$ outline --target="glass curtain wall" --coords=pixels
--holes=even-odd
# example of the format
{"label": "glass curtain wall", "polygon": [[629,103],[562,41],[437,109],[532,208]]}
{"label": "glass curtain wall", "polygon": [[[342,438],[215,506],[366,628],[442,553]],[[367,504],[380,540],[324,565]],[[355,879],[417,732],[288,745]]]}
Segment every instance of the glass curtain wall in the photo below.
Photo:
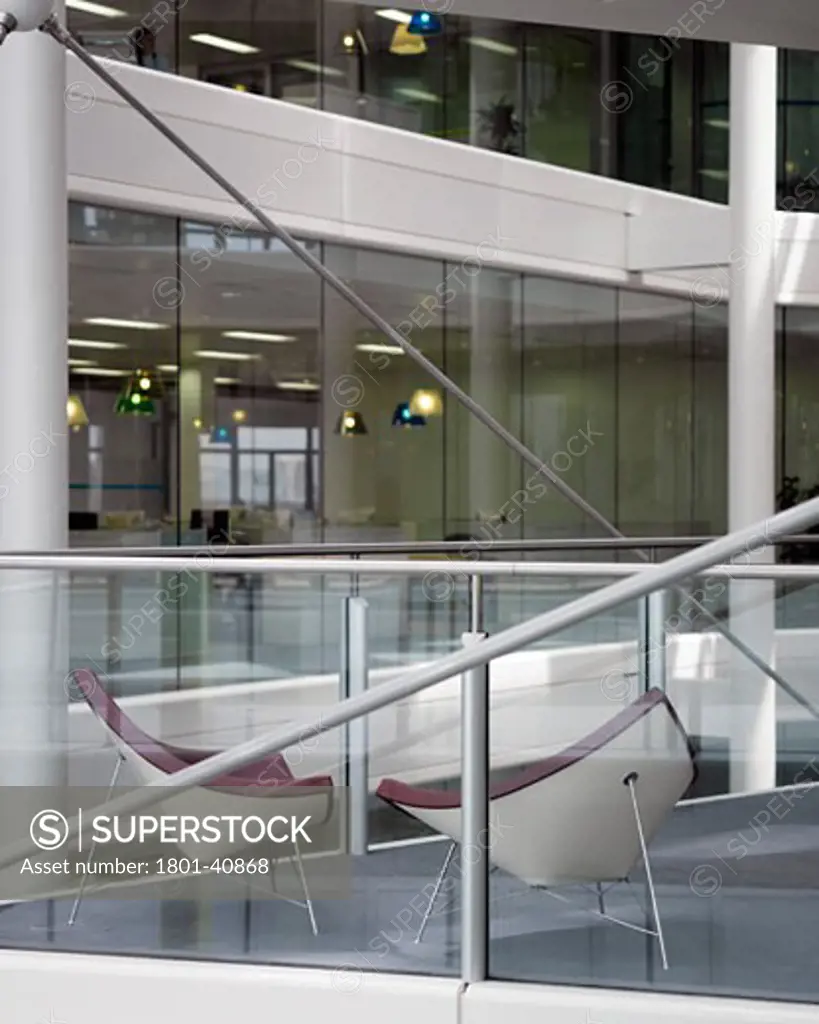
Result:
{"label": "glass curtain wall", "polygon": [[[72,541],[141,546],[187,542],[227,518],[234,542],[256,544],[328,541],[408,541],[479,535],[486,523],[502,524],[505,539],[592,535],[598,531],[553,491],[517,514],[507,503],[527,484],[527,468],[420,370],[274,240],[257,233],[224,233],[211,224],[71,203],[70,390],[86,413],[72,434],[71,473]],[[701,309],[682,299],[413,256],[305,241],[403,334],[625,532],[681,535],[719,532],[725,526],[726,329],[724,308]],[[807,444],[799,424],[812,422],[801,406],[784,421],[785,472],[793,474]],[[795,391],[813,379],[809,371],[785,373],[785,408],[792,411]],[[795,339],[786,358],[802,359]]]}
{"label": "glass curtain wall", "polygon": [[[68,7],[68,25],[93,53],[156,70],[175,73],[238,91],[279,99],[438,138],[456,141],[581,171],[610,173],[626,181],[721,202],[727,202],[729,118],[728,44],[699,40],[619,34],[457,15],[441,18],[441,33],[426,38],[408,33],[411,9],[375,8],[343,0],[236,0],[227,7],[210,0],[158,4],[146,12],[130,0],[117,6],[97,5],[91,11]],[[814,53],[782,50],[780,58],[780,144],[777,156],[779,198],[784,210],[819,210],[819,162],[813,140],[819,109],[819,59]]]}

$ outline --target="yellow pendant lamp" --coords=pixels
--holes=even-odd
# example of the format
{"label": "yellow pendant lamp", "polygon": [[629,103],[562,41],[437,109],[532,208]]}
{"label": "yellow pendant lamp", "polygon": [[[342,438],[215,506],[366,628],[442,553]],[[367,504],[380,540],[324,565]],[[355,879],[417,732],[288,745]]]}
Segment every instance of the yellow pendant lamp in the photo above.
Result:
{"label": "yellow pendant lamp", "polygon": [[67,401],[67,421],[68,425],[72,431],[77,432],[82,428],[89,426],[89,420],[86,409],[80,397],[76,395],[69,395]]}
{"label": "yellow pendant lamp", "polygon": [[428,389],[418,389],[413,394],[410,400],[409,407],[412,415],[421,416],[425,418],[439,416],[443,415],[443,402],[440,393],[434,390]]}
{"label": "yellow pendant lamp", "polygon": [[424,55],[427,51],[427,46],[423,36],[412,34],[410,33],[406,24],[400,23],[397,26],[393,35],[390,47],[390,53],[397,55],[413,56],[414,55]]}

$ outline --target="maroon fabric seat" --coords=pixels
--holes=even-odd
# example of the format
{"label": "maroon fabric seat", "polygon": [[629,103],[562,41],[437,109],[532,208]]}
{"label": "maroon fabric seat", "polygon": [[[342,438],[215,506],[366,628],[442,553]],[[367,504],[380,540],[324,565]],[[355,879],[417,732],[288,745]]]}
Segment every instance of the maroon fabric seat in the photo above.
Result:
{"label": "maroon fabric seat", "polygon": [[[659,704],[665,704],[673,720],[687,741],[694,766],[695,779],[697,770],[692,746],[672,704],[662,691],[654,689],[644,694],[609,721],[577,743],[522,770],[513,778],[492,784],[489,793],[490,801],[518,792],[566,769],[609,743]],[[388,803],[405,807],[432,810],[456,809],[462,805],[460,791],[415,787],[394,779],[383,779],[375,793]]]}
{"label": "maroon fabric seat", "polygon": [[[95,672],[81,668],[73,673],[76,687],[96,716],[129,748],[159,771],[171,775],[215,755],[219,751],[191,749],[164,743],[149,735],[124,713],[118,704],[105,690]],[[320,775],[303,778],[294,777],[283,754],[276,753],[231,772],[215,777],[203,788],[248,787],[296,787],[325,788],[333,786],[332,776]]]}

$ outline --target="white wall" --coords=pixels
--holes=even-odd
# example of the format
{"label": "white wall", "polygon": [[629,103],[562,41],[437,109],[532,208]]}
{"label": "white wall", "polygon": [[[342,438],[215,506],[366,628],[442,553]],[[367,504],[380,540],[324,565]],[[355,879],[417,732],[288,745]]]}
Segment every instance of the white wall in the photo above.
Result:
{"label": "white wall", "polygon": [[[117,77],[221,172],[288,229],[303,235],[459,260],[474,255],[480,242],[488,242],[480,254],[498,266],[689,294],[692,287],[730,286],[731,271],[743,254],[731,253],[727,209],[718,205],[444,141],[131,66],[113,64]],[[70,56],[68,64],[69,185],[72,198],[218,221],[244,216],[206,176]],[[819,304],[819,216],[781,213],[777,217],[780,303]],[[487,240],[500,238],[499,253]]]}
{"label": "white wall", "polygon": [[303,1024],[329,1019],[340,1024],[461,1024],[495,1024],[507,1018],[521,1024],[643,1024],[770,1024],[815,1024],[816,1006],[635,992],[490,982],[463,987],[458,979],[396,975],[374,972],[363,975],[329,970],[118,957],[6,951],[0,952],[0,984],[3,990],[3,1024],[143,1024],[148,1017],[153,1024],[177,1024],[181,1020],[205,1024],[246,1024],[274,1019]]}
{"label": "white wall", "polygon": [[[500,231],[502,252],[492,263],[547,273],[559,273],[627,283],[626,247],[629,215],[677,214],[683,222],[707,204],[594,176],[530,162],[172,76],[115,64],[116,76],[237,185],[292,231],[325,238],[457,259],[474,255],[477,244]],[[237,210],[204,175],[71,57],[68,70],[69,104],[69,181],[72,197],[216,220],[230,219]]]}
{"label": "white wall", "polygon": [[141,1024],[176,1024],[180,1021],[202,1024],[249,1024],[280,1019],[295,1024],[332,1020],[342,1024],[418,1024],[456,1024],[459,983],[456,979],[396,977],[377,973],[367,976],[359,991],[345,989],[345,976],[332,971],[211,963],[195,963],[129,958],[28,953],[0,951],[0,980],[3,1024]]}

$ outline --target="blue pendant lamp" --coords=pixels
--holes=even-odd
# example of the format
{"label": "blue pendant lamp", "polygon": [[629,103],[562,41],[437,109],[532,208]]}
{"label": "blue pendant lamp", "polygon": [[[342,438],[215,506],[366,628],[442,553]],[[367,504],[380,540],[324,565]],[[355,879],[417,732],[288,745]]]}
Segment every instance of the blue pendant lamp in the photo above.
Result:
{"label": "blue pendant lamp", "polygon": [[441,18],[434,14],[427,11],[418,11],[413,14],[407,27],[408,31],[411,35],[425,36],[435,36],[441,34],[443,27]]}
{"label": "blue pendant lamp", "polygon": [[409,402],[406,402],[398,404],[393,415],[392,422],[393,427],[413,428],[426,426],[426,419],[424,416],[412,413]]}

